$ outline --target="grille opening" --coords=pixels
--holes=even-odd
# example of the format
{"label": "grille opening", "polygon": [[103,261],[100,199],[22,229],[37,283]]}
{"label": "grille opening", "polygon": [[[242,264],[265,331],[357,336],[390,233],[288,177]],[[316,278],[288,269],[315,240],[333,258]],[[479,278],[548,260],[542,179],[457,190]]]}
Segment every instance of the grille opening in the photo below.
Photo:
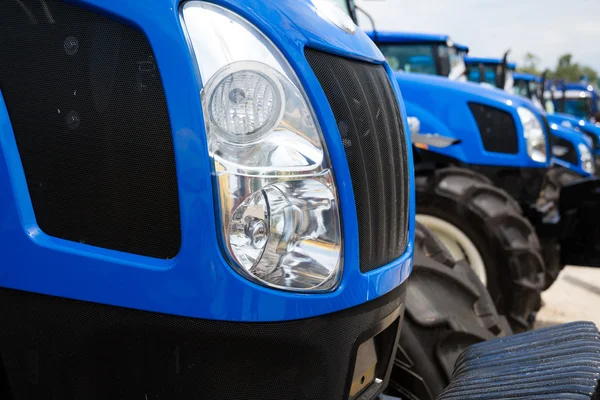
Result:
{"label": "grille opening", "polygon": [[552,147],[557,146],[566,149],[565,153],[559,156],[554,156],[566,162],[570,163],[574,165],[579,165],[579,158],[576,150],[574,145],[569,141],[551,134],[551,143]]}
{"label": "grille opening", "polygon": [[496,108],[477,103],[468,103],[469,107],[477,124],[484,147],[486,151],[499,153],[514,154],[518,154],[518,141],[516,128],[514,120],[510,113]]}
{"label": "grille opening", "polygon": [[349,59],[306,48],[305,55],[325,93],[333,112],[344,147],[352,181],[358,219],[360,267],[362,272],[367,272],[387,264],[402,255],[407,246],[409,185],[405,131],[395,95],[384,66]]}
{"label": "grille opening", "polygon": [[142,33],[128,26],[59,0],[0,1],[0,89],[6,103],[24,170],[33,207],[38,225],[47,235],[104,248],[160,258],[172,258],[178,253],[181,241],[178,191],[171,130],[161,78],[151,47]]}

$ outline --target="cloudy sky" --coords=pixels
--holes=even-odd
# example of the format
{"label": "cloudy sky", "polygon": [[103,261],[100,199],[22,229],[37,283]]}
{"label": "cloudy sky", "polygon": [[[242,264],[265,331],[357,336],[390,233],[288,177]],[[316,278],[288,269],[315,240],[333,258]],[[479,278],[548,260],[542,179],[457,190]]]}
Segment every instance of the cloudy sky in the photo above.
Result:
{"label": "cloudy sky", "polygon": [[[451,34],[453,41],[469,45],[471,56],[501,56],[508,47],[512,50],[510,60],[522,63],[525,52],[531,51],[539,56],[543,67],[555,67],[557,58],[567,52],[571,52],[576,62],[589,65],[600,71],[600,0],[355,0],[356,4],[371,13],[376,22],[377,29]],[[365,29],[369,29],[369,22],[359,13],[359,24]]]}

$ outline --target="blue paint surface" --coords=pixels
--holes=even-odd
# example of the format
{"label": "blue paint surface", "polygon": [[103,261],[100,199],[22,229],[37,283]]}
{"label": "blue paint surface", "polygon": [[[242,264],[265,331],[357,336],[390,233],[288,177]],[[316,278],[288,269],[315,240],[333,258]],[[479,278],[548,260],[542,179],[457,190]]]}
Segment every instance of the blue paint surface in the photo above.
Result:
{"label": "blue paint surface", "polygon": [[[274,2],[221,0],[216,2],[237,12],[264,32],[284,54],[305,88],[322,128],[335,174],[342,211],[344,272],[340,286],[333,293],[312,295],[288,293],[257,286],[239,275],[226,263],[219,246],[214,209],[212,180],[199,93],[200,86],[180,21],[179,0],[73,0],[72,3],[129,24],[144,32],[152,46],[163,81],[174,141],[180,201],[182,242],[179,254],[173,260],[161,260],[93,247],[48,236],[37,225],[9,117],[0,93],[0,232],[3,245],[3,261],[0,267],[0,286],[75,299],[200,318],[237,321],[277,321],[304,318],[333,312],[372,300],[392,290],[407,278],[412,268],[413,228],[411,223],[409,245],[405,254],[388,265],[366,274],[361,274],[358,263],[358,227],[351,181],[343,147],[336,123],[323,91],[304,56],[304,47],[310,47],[349,57],[379,63],[384,63],[383,55],[361,30],[351,36],[317,14],[312,4],[304,0],[286,0]],[[414,192],[410,204],[410,221],[414,221]],[[412,156],[409,152],[410,173],[412,177]],[[401,102],[398,86],[392,81]]]}

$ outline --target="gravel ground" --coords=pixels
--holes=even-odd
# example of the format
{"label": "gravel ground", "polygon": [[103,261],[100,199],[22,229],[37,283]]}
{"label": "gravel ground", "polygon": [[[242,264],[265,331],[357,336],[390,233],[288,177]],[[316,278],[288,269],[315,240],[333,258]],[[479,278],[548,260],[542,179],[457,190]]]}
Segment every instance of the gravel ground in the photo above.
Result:
{"label": "gravel ground", "polygon": [[582,320],[594,321],[600,328],[600,268],[593,268],[569,266],[562,271],[557,281],[542,296],[544,304],[537,317],[536,327],[543,327],[563,323]]}

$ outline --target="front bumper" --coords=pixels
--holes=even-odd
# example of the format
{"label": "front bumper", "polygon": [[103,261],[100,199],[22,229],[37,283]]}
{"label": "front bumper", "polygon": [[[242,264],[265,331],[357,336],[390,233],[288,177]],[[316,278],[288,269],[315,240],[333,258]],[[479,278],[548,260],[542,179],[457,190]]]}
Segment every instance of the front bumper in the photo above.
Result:
{"label": "front bumper", "polygon": [[[41,398],[66,400],[73,399],[301,399],[348,399],[358,346],[373,337],[380,356],[376,373],[377,380],[355,399],[370,400],[378,396],[387,383],[401,323],[406,284],[370,302],[342,311],[309,319],[272,323],[245,323],[188,318],[123,308],[0,288],[0,317],[4,322],[0,328],[0,356],[14,400]],[[0,394],[3,389],[0,368]]]}
{"label": "front bumper", "polygon": [[499,166],[475,165],[467,165],[465,166],[488,177],[497,187],[506,191],[516,200],[523,205],[527,205],[534,204],[539,196],[547,172],[547,168],[527,168]]}

